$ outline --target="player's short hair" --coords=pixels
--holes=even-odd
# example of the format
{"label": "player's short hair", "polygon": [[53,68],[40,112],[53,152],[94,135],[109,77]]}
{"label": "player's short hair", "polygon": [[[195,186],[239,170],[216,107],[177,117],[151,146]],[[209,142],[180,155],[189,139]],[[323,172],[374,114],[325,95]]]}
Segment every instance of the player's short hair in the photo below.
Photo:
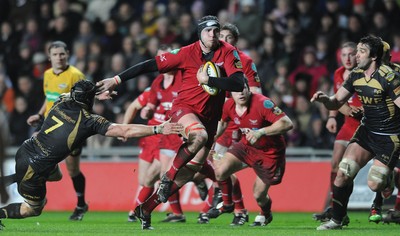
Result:
{"label": "player's short hair", "polygon": [[383,46],[382,39],[378,37],[370,35],[367,36],[360,39],[360,43],[363,44],[368,45],[368,46],[370,50],[370,57],[377,57],[376,61],[379,65],[381,63],[383,52]]}
{"label": "player's short hair", "polygon": [[349,47],[350,48],[356,49],[357,48],[357,44],[353,42],[350,41],[348,42],[343,43],[341,47],[342,49],[345,48]]}
{"label": "player's short hair", "polygon": [[71,90],[71,94],[70,97],[76,102],[81,105],[85,106],[89,109],[92,109],[96,92],[96,86],[93,82],[86,80],[80,80],[74,84]]}
{"label": "player's short hair", "polygon": [[237,41],[238,41],[240,33],[239,34],[239,30],[236,25],[229,23],[227,23],[221,27],[221,32],[222,30],[226,30],[230,31],[230,32],[233,36],[236,42]]}
{"label": "player's short hair", "polygon": [[49,51],[53,48],[61,48],[59,47],[66,49],[64,50],[68,52],[68,48],[66,43],[62,41],[55,41],[51,43],[48,49],[49,54],[51,52]]}

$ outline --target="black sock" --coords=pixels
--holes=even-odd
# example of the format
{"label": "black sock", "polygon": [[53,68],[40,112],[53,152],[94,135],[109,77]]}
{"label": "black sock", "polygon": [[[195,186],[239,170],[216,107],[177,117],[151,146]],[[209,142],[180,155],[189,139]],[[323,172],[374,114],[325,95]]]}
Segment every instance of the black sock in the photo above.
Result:
{"label": "black sock", "polygon": [[14,203],[7,205],[7,206],[0,209],[0,219],[8,218],[15,219],[20,219],[25,218],[21,216],[20,212],[21,204],[23,203]]}
{"label": "black sock", "polygon": [[343,217],[347,215],[347,207],[350,196],[353,190],[353,183],[352,181],[349,185],[342,187],[333,186],[333,219],[339,222],[342,222],[343,218]]}
{"label": "black sock", "polygon": [[383,198],[381,194],[381,192],[376,192],[374,201],[373,202],[375,206],[375,207],[380,208],[382,207],[383,203]]}
{"label": "black sock", "polygon": [[76,192],[78,200],[77,205],[79,207],[84,207],[86,203],[85,200],[85,178],[81,171],[77,176],[71,178],[73,183],[74,188]]}
{"label": "black sock", "polygon": [[265,216],[269,216],[271,214],[271,210],[272,202],[271,198],[268,195],[268,201],[264,206],[260,206],[261,210],[262,210],[262,214]]}

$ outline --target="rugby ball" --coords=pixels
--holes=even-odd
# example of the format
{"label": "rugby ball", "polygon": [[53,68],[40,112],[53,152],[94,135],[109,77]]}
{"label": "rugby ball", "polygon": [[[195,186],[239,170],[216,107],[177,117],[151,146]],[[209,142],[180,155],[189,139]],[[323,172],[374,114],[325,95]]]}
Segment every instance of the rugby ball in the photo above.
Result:
{"label": "rugby ball", "polygon": [[[220,72],[219,67],[214,64],[213,62],[209,61],[208,61],[204,64],[203,69],[204,71],[207,67],[207,74],[212,77],[219,77],[221,76]],[[201,85],[204,91],[213,96],[217,95],[219,91],[219,89],[215,87],[211,87],[205,84],[203,84]]]}

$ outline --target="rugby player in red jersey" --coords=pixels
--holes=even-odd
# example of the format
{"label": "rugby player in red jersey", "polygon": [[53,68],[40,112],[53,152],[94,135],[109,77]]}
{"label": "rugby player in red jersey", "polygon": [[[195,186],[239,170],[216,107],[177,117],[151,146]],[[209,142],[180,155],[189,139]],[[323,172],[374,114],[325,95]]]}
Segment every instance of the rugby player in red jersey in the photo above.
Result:
{"label": "rugby player in red jersey", "polygon": [[[268,194],[268,191],[271,185],[276,185],[280,183],[285,171],[285,159],[286,143],[283,135],[294,126],[288,116],[267,97],[256,93],[251,93],[246,83],[242,92],[232,92],[232,98],[228,99],[224,106],[222,118],[218,132],[222,132],[227,127],[228,122],[232,121],[238,126],[242,133],[241,140],[231,145],[220,162],[215,168],[216,179],[219,183],[228,180],[233,173],[247,167],[253,168],[257,176],[253,188],[253,194],[261,210],[260,214],[256,218],[252,226],[263,226],[269,224],[272,220],[271,206],[272,201]],[[231,189],[222,188],[223,208],[228,208],[232,200]]]}
{"label": "rugby player in red jersey", "polygon": [[[214,141],[213,139],[220,119],[225,98],[225,91],[242,91],[244,86],[244,78],[241,61],[236,49],[228,43],[218,40],[220,27],[217,17],[213,16],[205,16],[198,22],[198,29],[199,41],[171,52],[137,64],[129,68],[115,77],[102,80],[98,83],[100,93],[113,91],[116,86],[143,73],[157,71],[163,73],[179,69],[182,73],[182,84],[178,96],[174,101],[170,115],[172,122],[179,121],[185,128],[182,134],[187,141],[181,145],[173,161],[172,167],[163,175],[157,194],[150,197],[148,201],[138,207],[135,211],[142,222],[142,229],[152,229],[150,214],[160,202],[166,202],[171,194],[179,190],[179,188],[192,179],[195,173],[201,169],[207,158],[208,153]],[[208,77],[207,71],[203,70],[203,66],[207,61],[211,61],[223,71],[222,78]],[[207,89],[203,89],[203,85],[219,88],[220,92],[215,95],[207,94]]]}

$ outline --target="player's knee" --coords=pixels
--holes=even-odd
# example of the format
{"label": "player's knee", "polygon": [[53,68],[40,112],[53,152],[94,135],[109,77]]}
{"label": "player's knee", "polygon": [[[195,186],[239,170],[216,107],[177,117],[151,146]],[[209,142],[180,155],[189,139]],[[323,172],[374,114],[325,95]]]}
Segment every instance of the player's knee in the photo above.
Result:
{"label": "player's knee", "polygon": [[193,143],[197,145],[202,145],[203,147],[206,143],[208,139],[208,135],[204,126],[200,123],[195,122],[195,123],[192,124],[186,127],[184,131],[184,136],[186,136],[188,140],[189,143]]}
{"label": "player's knee", "polygon": [[27,207],[23,208],[26,210],[24,211],[22,211],[21,214],[24,217],[37,216],[41,215],[43,209],[46,203],[46,199],[42,200],[44,201],[39,202],[35,202],[25,201]]}
{"label": "player's knee", "polygon": [[347,158],[343,158],[341,162],[339,164],[339,169],[345,176],[350,178],[353,179],[356,175],[360,169],[360,167],[358,163],[353,160]]}
{"label": "player's knee", "polygon": [[368,173],[368,184],[372,191],[378,191],[386,184],[387,176],[388,176],[390,171],[389,168],[382,166],[380,166],[372,165]]}

